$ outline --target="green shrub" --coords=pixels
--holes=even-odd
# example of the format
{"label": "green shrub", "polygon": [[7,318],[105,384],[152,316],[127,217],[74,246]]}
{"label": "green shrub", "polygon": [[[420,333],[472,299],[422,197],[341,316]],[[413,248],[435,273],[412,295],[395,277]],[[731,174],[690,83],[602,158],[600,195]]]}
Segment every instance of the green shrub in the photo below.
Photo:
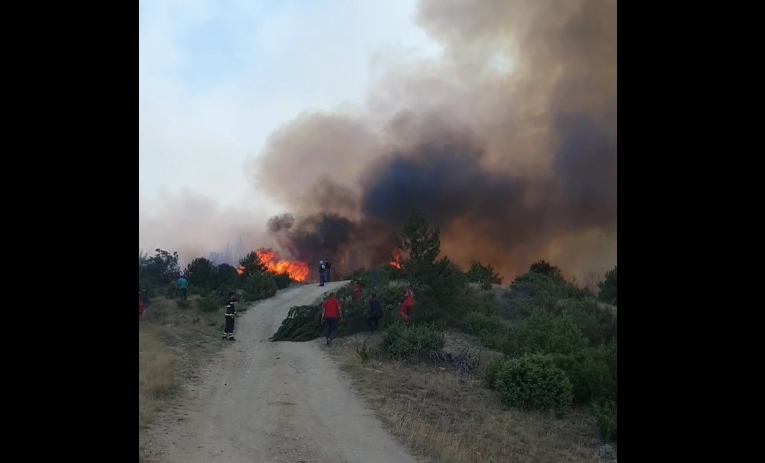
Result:
{"label": "green shrub", "polygon": [[574,323],[579,327],[583,335],[588,339],[591,346],[595,346],[600,345],[611,340],[615,335],[614,315],[610,310],[601,308],[595,299],[589,297],[580,299],[568,299],[562,302],[559,308],[560,312],[569,314]]}
{"label": "green shrub", "polygon": [[167,299],[174,299],[178,293],[178,291],[177,282],[173,281],[166,286],[165,293],[166,300]]}
{"label": "green shrub", "polygon": [[491,359],[488,363],[486,368],[484,372],[484,377],[485,385],[490,389],[495,389],[496,383],[499,373],[503,368],[507,359],[500,357],[496,357]]}
{"label": "green shrub", "polygon": [[410,326],[397,322],[390,326],[383,335],[383,342],[384,350],[389,357],[396,359],[402,359],[416,356],[427,355],[428,353],[442,349],[444,345],[444,336],[442,331],[433,326],[418,325]]}
{"label": "green shrub", "polygon": [[196,301],[199,309],[203,312],[213,312],[218,310],[220,306],[215,299],[208,297],[202,297]]}
{"label": "green shrub", "polygon": [[617,265],[613,269],[606,272],[604,281],[598,283],[599,290],[599,294],[598,296],[600,300],[607,303],[616,305],[617,291]]}
{"label": "green shrub", "polygon": [[288,273],[280,273],[278,274],[274,274],[273,277],[277,289],[284,289],[288,287],[292,281]]}
{"label": "green shrub", "polygon": [[534,309],[529,317],[509,331],[507,339],[502,348],[503,352],[510,356],[515,356],[534,352],[570,354],[582,349],[587,345],[587,339],[583,337],[580,329],[567,314],[553,316],[540,309]]}
{"label": "green shrub", "polygon": [[478,337],[482,345],[488,348],[497,348],[502,344],[507,336],[507,329],[500,319],[496,316],[489,316],[476,312],[471,312],[465,318],[464,322],[465,330],[467,333]]}
{"label": "green shrub", "polygon": [[481,332],[485,332],[491,335],[497,334],[503,330],[504,326],[497,316],[489,316],[475,312],[471,312],[466,315],[464,322],[465,326],[465,331],[469,334],[479,336]]}
{"label": "green shrub", "polygon": [[508,360],[496,374],[495,387],[504,403],[509,406],[529,410],[547,411],[551,409],[559,413],[563,412],[571,403],[572,399],[571,384],[563,371],[556,367],[551,357],[543,354],[526,354],[520,357]]}
{"label": "green shrub", "polygon": [[613,379],[607,363],[602,360],[602,354],[594,349],[586,349],[568,355],[560,354],[553,355],[556,366],[565,372],[572,386],[573,403],[580,405],[585,405],[598,398],[610,397],[613,386]]}
{"label": "green shrub", "polygon": [[178,308],[182,309],[186,309],[190,306],[191,302],[187,299],[185,300],[181,299],[177,299],[176,302]]}
{"label": "green shrub", "polygon": [[466,274],[469,282],[474,283],[478,283],[482,289],[486,290],[491,289],[492,284],[501,284],[503,279],[494,269],[490,264],[485,266],[478,262],[473,262],[470,268]]}
{"label": "green shrub", "polygon": [[592,412],[596,420],[598,431],[601,437],[606,440],[616,442],[617,440],[617,403],[614,401],[606,401],[601,403],[594,403]]}
{"label": "green shrub", "polygon": [[248,277],[242,286],[242,290],[253,295],[258,300],[268,298],[273,296],[276,294],[277,288],[273,275],[266,273],[256,272]]}

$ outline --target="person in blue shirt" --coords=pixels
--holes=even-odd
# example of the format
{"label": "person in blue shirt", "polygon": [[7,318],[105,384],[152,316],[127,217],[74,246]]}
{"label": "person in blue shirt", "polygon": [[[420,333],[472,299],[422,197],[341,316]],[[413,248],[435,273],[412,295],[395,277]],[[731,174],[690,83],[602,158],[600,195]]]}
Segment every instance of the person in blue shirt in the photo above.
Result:
{"label": "person in blue shirt", "polygon": [[185,277],[181,276],[178,281],[178,287],[180,291],[182,300],[186,300],[187,296],[188,285],[188,281]]}

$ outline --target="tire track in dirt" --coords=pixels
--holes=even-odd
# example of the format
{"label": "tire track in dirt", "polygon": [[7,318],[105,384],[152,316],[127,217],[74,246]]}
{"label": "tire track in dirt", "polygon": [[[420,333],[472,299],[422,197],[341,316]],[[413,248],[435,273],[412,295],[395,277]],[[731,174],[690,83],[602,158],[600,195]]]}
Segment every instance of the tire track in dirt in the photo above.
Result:
{"label": "tire track in dirt", "polygon": [[286,290],[251,307],[238,321],[235,333],[236,341],[201,370],[199,381],[187,387],[180,406],[154,426],[155,450],[159,460],[171,463],[255,463],[268,462],[357,463],[417,463],[403,447],[388,434],[370,411],[366,409],[336,365],[326,354],[318,341],[298,343],[268,341],[292,306],[312,303],[324,293],[348,282],[332,282],[323,287],[307,285]]}

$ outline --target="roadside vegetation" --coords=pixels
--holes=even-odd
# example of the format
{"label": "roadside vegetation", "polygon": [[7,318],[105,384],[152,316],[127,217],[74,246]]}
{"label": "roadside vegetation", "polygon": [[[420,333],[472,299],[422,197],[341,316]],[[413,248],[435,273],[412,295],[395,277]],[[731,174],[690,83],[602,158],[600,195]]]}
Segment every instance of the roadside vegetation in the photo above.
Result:
{"label": "roadside vegetation", "polygon": [[[241,303],[236,307],[239,313],[246,311],[248,302],[264,299],[275,295],[277,291],[293,283],[287,274],[275,274],[268,272],[255,253],[251,253],[241,260],[239,269],[227,264],[216,265],[204,258],[193,259],[182,271],[179,265],[178,254],[157,249],[153,257],[139,252],[139,287],[145,302],[144,316],[139,319],[139,462],[159,462],[151,447],[151,428],[163,414],[169,413],[174,400],[183,384],[196,378],[199,365],[227,344],[221,338],[224,321],[224,308],[229,291],[235,291]],[[176,281],[182,274],[190,282],[187,300],[181,300]]]}
{"label": "roadside vegetation", "polygon": [[[435,462],[488,462],[615,461],[617,433],[617,363],[616,266],[587,288],[568,280],[554,264],[540,260],[504,287],[502,277],[490,266],[476,262],[465,272],[440,253],[439,229],[429,224],[423,213],[412,211],[396,242],[400,268],[385,266],[349,275],[363,287],[363,298],[354,301],[350,285],[336,291],[343,304],[344,318],[338,328],[338,340],[329,351],[341,361],[372,408],[399,438],[421,455]],[[293,308],[271,340],[276,341],[309,341],[321,335],[319,302]],[[384,308],[380,334],[366,335],[367,299],[375,291]],[[397,316],[404,288],[411,287],[416,297],[411,324],[404,325]]]}

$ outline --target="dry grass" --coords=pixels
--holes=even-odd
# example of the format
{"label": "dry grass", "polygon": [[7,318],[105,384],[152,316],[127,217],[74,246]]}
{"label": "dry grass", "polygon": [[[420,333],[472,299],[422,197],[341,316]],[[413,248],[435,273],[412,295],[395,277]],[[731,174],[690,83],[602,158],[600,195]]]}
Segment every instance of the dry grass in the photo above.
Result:
{"label": "dry grass", "polygon": [[452,463],[532,462],[537,463],[564,462],[595,462],[602,461],[598,454],[602,453],[595,436],[593,419],[585,412],[575,411],[563,419],[506,409],[491,390],[484,388],[479,378],[460,377],[444,368],[370,360],[363,363],[356,353],[356,347],[363,337],[358,336],[335,344],[331,350],[371,407],[391,431],[415,452],[433,462]]}
{"label": "dry grass", "polygon": [[145,428],[154,421],[156,412],[166,398],[174,391],[178,384],[175,368],[177,357],[151,333],[139,331],[139,429]]}
{"label": "dry grass", "polygon": [[223,322],[222,310],[208,313],[198,312],[195,301],[199,296],[189,296],[190,305],[182,309],[174,300],[168,300],[163,297],[153,298],[146,309],[143,320],[139,322],[139,461],[150,462],[151,435],[150,427],[172,403],[182,383],[196,376],[197,365],[226,344],[220,338]]}

